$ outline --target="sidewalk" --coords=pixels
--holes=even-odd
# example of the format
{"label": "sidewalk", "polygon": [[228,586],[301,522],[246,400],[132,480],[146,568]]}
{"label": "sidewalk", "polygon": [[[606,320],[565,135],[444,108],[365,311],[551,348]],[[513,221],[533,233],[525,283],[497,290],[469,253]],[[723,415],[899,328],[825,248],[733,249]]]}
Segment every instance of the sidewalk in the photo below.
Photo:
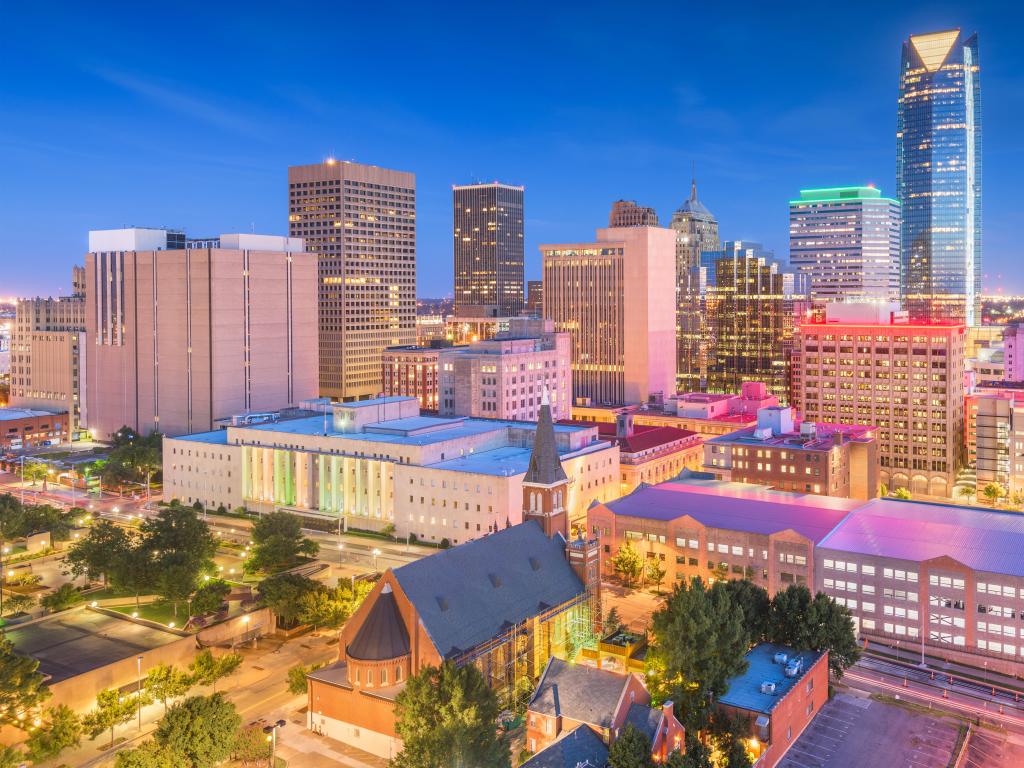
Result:
{"label": "sidewalk", "polygon": [[[929,670],[944,672],[969,678],[1007,689],[1024,691],[1024,680],[992,671],[988,671],[983,667],[977,667],[958,662],[951,662],[933,654],[926,649],[924,659]],[[898,662],[919,668],[921,660],[920,644],[908,645],[901,643],[899,651]],[[897,661],[896,647],[869,640],[868,648]]]}

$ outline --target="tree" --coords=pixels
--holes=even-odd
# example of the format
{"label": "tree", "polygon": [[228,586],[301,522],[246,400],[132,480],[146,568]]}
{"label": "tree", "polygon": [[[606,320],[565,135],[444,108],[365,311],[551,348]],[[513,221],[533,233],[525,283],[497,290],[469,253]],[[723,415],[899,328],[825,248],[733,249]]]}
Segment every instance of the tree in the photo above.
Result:
{"label": "tree", "polygon": [[36,599],[29,595],[15,593],[5,599],[3,603],[3,613],[7,616],[30,611],[36,604]]}
{"label": "tree", "polygon": [[660,593],[661,584],[664,580],[667,571],[661,566],[659,560],[655,558],[649,558],[646,565],[646,577],[648,581],[653,582]]}
{"label": "tree", "polygon": [[103,689],[97,695],[96,706],[82,718],[82,725],[85,731],[94,739],[106,731],[110,730],[110,746],[113,746],[115,728],[132,720],[136,714],[139,704],[137,698],[129,697],[122,697],[117,689]]}
{"label": "tree", "polygon": [[897,499],[904,500],[911,500],[912,496],[909,490],[905,488],[898,488],[890,494],[891,496]]}
{"label": "tree", "polygon": [[624,626],[616,606],[614,605],[604,618],[603,629],[605,636],[618,632]]}
{"label": "tree", "polygon": [[235,735],[242,721],[234,705],[218,693],[210,696],[191,697],[174,705],[160,721],[155,732],[155,740],[163,747],[182,756],[185,764],[194,768],[211,768],[229,757],[235,742]]}
{"label": "tree", "polygon": [[971,498],[976,494],[976,488],[968,485],[958,486],[957,492],[958,496],[965,499],[969,503]]}
{"label": "tree", "polygon": [[654,768],[655,764],[651,755],[651,744],[647,735],[640,731],[631,723],[627,723],[610,747],[608,755],[608,768]]}
{"label": "tree", "polygon": [[299,600],[299,610],[298,619],[300,623],[312,625],[315,630],[318,626],[337,627],[348,618],[347,607],[345,603],[337,599],[335,592],[326,588],[322,588],[304,593]]}
{"label": "tree", "polygon": [[38,671],[39,663],[36,659],[15,653],[12,641],[0,635],[0,713],[9,718],[35,707],[51,695],[46,685],[44,675]]}
{"label": "tree", "polygon": [[180,768],[184,763],[182,756],[166,749],[155,741],[151,740],[143,743],[138,747],[130,750],[119,752],[116,759],[115,768]]}
{"label": "tree", "polygon": [[34,487],[39,480],[44,480],[48,477],[49,471],[46,465],[41,462],[25,462],[22,474],[25,481],[30,481]]}
{"label": "tree", "polygon": [[73,607],[84,600],[81,594],[71,583],[64,583],[53,592],[43,597],[40,602],[43,608],[50,612],[58,612]]}
{"label": "tree", "polygon": [[489,688],[480,671],[473,665],[458,667],[446,660],[440,667],[426,666],[407,680],[405,688],[396,697],[396,732],[403,741],[403,750],[393,761],[394,768],[510,768],[511,756],[506,737],[498,733],[495,725],[500,710],[494,691]]}
{"label": "tree", "polygon": [[271,755],[271,746],[260,727],[251,726],[240,729],[236,735],[232,751],[232,758],[245,764],[252,762],[257,763],[268,760]]}
{"label": "tree", "polygon": [[189,562],[173,562],[174,557],[169,557],[167,562],[160,568],[155,585],[156,592],[166,600],[172,603],[175,617],[178,617],[178,606],[181,601],[188,600],[195,587],[198,574]]}
{"label": "tree", "polygon": [[171,665],[161,663],[149,669],[144,680],[144,687],[147,693],[154,699],[163,703],[165,714],[168,710],[168,701],[186,694],[193,684],[193,679],[189,674]]}
{"label": "tree", "polygon": [[305,536],[302,531],[301,522],[297,516],[281,511],[276,511],[261,517],[254,522],[251,534],[252,540],[251,554],[246,563],[246,568],[252,571],[275,573],[294,565],[302,556],[315,557],[319,551],[319,544]]}
{"label": "tree", "polygon": [[147,445],[135,448],[127,459],[127,463],[145,480],[147,499],[150,494],[150,483],[153,476],[162,470],[162,458],[161,451],[155,447]]}
{"label": "tree", "polygon": [[306,693],[308,689],[307,674],[320,668],[324,665],[322,664],[303,665],[299,664],[288,669],[287,676],[287,690],[294,695],[301,695]]}
{"label": "tree", "polygon": [[763,639],[767,628],[770,600],[766,590],[747,579],[732,579],[723,582],[723,587],[729,594],[733,602],[739,605],[744,614],[743,625],[752,643]]}
{"label": "tree", "polygon": [[242,663],[242,656],[237,653],[230,653],[215,657],[210,649],[204,649],[198,653],[189,666],[193,682],[200,685],[212,685],[215,693],[217,681],[234,673]]}
{"label": "tree", "polygon": [[630,542],[626,541],[618,550],[616,554],[611,560],[613,568],[628,586],[633,583],[643,574],[643,559]]}
{"label": "tree", "polygon": [[218,579],[207,582],[196,591],[191,600],[191,613],[196,616],[220,611],[227,596],[231,590],[231,586],[224,581]]}
{"label": "tree", "polygon": [[141,527],[141,531],[148,547],[156,556],[159,563],[163,565],[166,558],[173,558],[174,563],[188,566],[198,576],[201,572],[213,570],[213,558],[216,552],[217,544],[206,523],[199,519],[195,511],[189,508],[173,505],[161,508],[157,516],[144,522]]}
{"label": "tree", "polygon": [[744,739],[734,734],[729,734],[727,740],[726,749],[722,750],[725,754],[726,758],[725,766],[728,768],[752,768],[753,764],[747,749]]}
{"label": "tree", "polygon": [[337,600],[346,604],[346,619],[353,615],[373,589],[375,582],[367,579],[352,580],[341,578],[335,591]]}
{"label": "tree", "polygon": [[317,582],[302,575],[287,573],[281,573],[263,580],[259,585],[258,590],[263,601],[286,627],[295,626],[301,614],[300,599],[302,595],[320,590],[322,586]]}
{"label": "tree", "polygon": [[676,751],[670,754],[666,762],[666,768],[714,768],[714,764],[711,759],[711,753],[706,745],[688,731],[685,740],[685,753]]}
{"label": "tree", "polygon": [[63,703],[54,708],[48,710],[44,719],[47,724],[31,732],[26,743],[28,757],[35,763],[43,762],[57,756],[66,748],[79,745],[82,733],[82,725],[79,717],[73,710]]}
{"label": "tree", "polygon": [[778,592],[771,601],[767,635],[770,642],[787,645],[798,651],[807,650],[828,651],[830,672],[840,680],[845,670],[860,658],[860,650],[856,641],[852,616],[848,610],[823,593],[818,593],[813,599],[807,587],[802,585],[790,585],[786,590]]}
{"label": "tree", "polygon": [[982,494],[991,505],[998,506],[999,500],[1004,497],[1007,493],[1004,487],[998,483],[994,482],[988,482],[982,489]]}
{"label": "tree", "polygon": [[652,615],[653,646],[647,656],[649,686],[660,700],[671,698],[687,716],[686,728],[695,730],[703,726],[710,700],[719,696],[727,690],[729,680],[746,669],[745,653],[749,645],[749,639],[744,627],[744,611],[732,600],[724,582],[717,582],[708,588],[701,579],[695,577],[688,583],[677,583],[662,608]]}
{"label": "tree", "polygon": [[19,768],[24,762],[24,754],[15,747],[6,746],[0,748],[0,768]]}
{"label": "tree", "polygon": [[65,560],[69,573],[75,576],[85,576],[91,579],[103,577],[105,584],[110,573],[118,564],[123,563],[126,555],[130,548],[130,538],[125,530],[109,521],[101,520],[92,526],[87,536],[74,544],[69,550]]}
{"label": "tree", "polygon": [[1014,508],[1020,510],[1024,505],[1024,492],[1018,490],[1013,492],[1011,500],[1011,503]]}

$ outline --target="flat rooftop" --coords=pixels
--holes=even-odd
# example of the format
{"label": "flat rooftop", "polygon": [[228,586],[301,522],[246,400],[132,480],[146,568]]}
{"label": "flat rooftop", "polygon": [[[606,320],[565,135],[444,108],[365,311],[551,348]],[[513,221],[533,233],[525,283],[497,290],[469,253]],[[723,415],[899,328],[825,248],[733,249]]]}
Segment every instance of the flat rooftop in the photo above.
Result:
{"label": "flat rooftop", "polygon": [[18,420],[23,419],[43,417],[52,417],[60,415],[66,415],[66,412],[59,414],[48,411],[18,408],[0,408],[0,421]]}
{"label": "flat rooftop", "polygon": [[707,527],[766,535],[790,529],[816,543],[824,539],[852,510],[865,503],[861,501],[760,489],[740,490],[732,483],[698,485],[680,481],[670,481],[652,486],[642,486],[622,498],[604,504],[617,515],[667,522],[687,515]]}
{"label": "flat rooftop", "polygon": [[[775,707],[803,678],[815,663],[824,655],[820,651],[803,651],[798,653],[794,650],[785,646],[763,643],[750,650],[745,657],[748,664],[747,671],[731,680],[727,692],[718,699],[718,703],[762,714],[770,714]],[[775,653],[786,653],[788,661],[798,657],[803,661],[801,672],[794,677],[786,677],[785,672],[785,665],[774,661]],[[765,682],[775,683],[775,693],[761,693],[761,685]]]}
{"label": "flat rooftop", "polygon": [[13,626],[5,632],[17,652],[37,659],[40,663],[39,670],[55,683],[177,641],[181,636],[94,611],[86,609],[58,613],[51,619],[26,626]]}
{"label": "flat rooftop", "polygon": [[706,443],[733,445],[793,448],[798,450],[817,451],[830,451],[834,446],[835,434],[841,435],[842,443],[855,442],[869,442],[875,439],[875,427],[870,425],[858,425],[836,424],[823,422],[815,423],[815,433],[813,438],[802,435],[799,429],[801,422],[794,422],[795,427],[793,431],[777,434],[764,438],[755,436],[756,427],[747,427],[725,435],[718,436],[708,439]]}
{"label": "flat rooftop", "polygon": [[947,556],[977,571],[1024,577],[1024,517],[1021,513],[955,505],[882,498],[870,501],[854,511],[820,542],[820,546],[833,550],[919,562]]}

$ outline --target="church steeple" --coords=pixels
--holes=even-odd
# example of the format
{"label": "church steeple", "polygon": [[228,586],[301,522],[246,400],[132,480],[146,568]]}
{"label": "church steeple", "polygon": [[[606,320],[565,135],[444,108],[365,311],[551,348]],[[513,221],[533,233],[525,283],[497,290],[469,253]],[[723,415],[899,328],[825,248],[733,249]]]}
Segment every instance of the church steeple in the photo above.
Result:
{"label": "church steeple", "polygon": [[559,533],[568,539],[568,521],[565,507],[569,481],[560,461],[551,414],[549,395],[546,387],[543,394],[529,465],[523,480],[523,520],[534,520],[539,523],[549,537]]}

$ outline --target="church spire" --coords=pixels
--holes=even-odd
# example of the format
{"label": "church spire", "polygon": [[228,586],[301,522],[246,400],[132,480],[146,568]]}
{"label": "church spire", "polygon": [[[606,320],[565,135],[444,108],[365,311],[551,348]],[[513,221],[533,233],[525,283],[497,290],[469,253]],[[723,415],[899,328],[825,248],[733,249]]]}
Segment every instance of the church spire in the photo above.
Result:
{"label": "church spire", "polygon": [[528,469],[523,482],[541,485],[552,485],[568,479],[561,464],[555,438],[548,390],[546,386],[543,391],[539,416]]}

